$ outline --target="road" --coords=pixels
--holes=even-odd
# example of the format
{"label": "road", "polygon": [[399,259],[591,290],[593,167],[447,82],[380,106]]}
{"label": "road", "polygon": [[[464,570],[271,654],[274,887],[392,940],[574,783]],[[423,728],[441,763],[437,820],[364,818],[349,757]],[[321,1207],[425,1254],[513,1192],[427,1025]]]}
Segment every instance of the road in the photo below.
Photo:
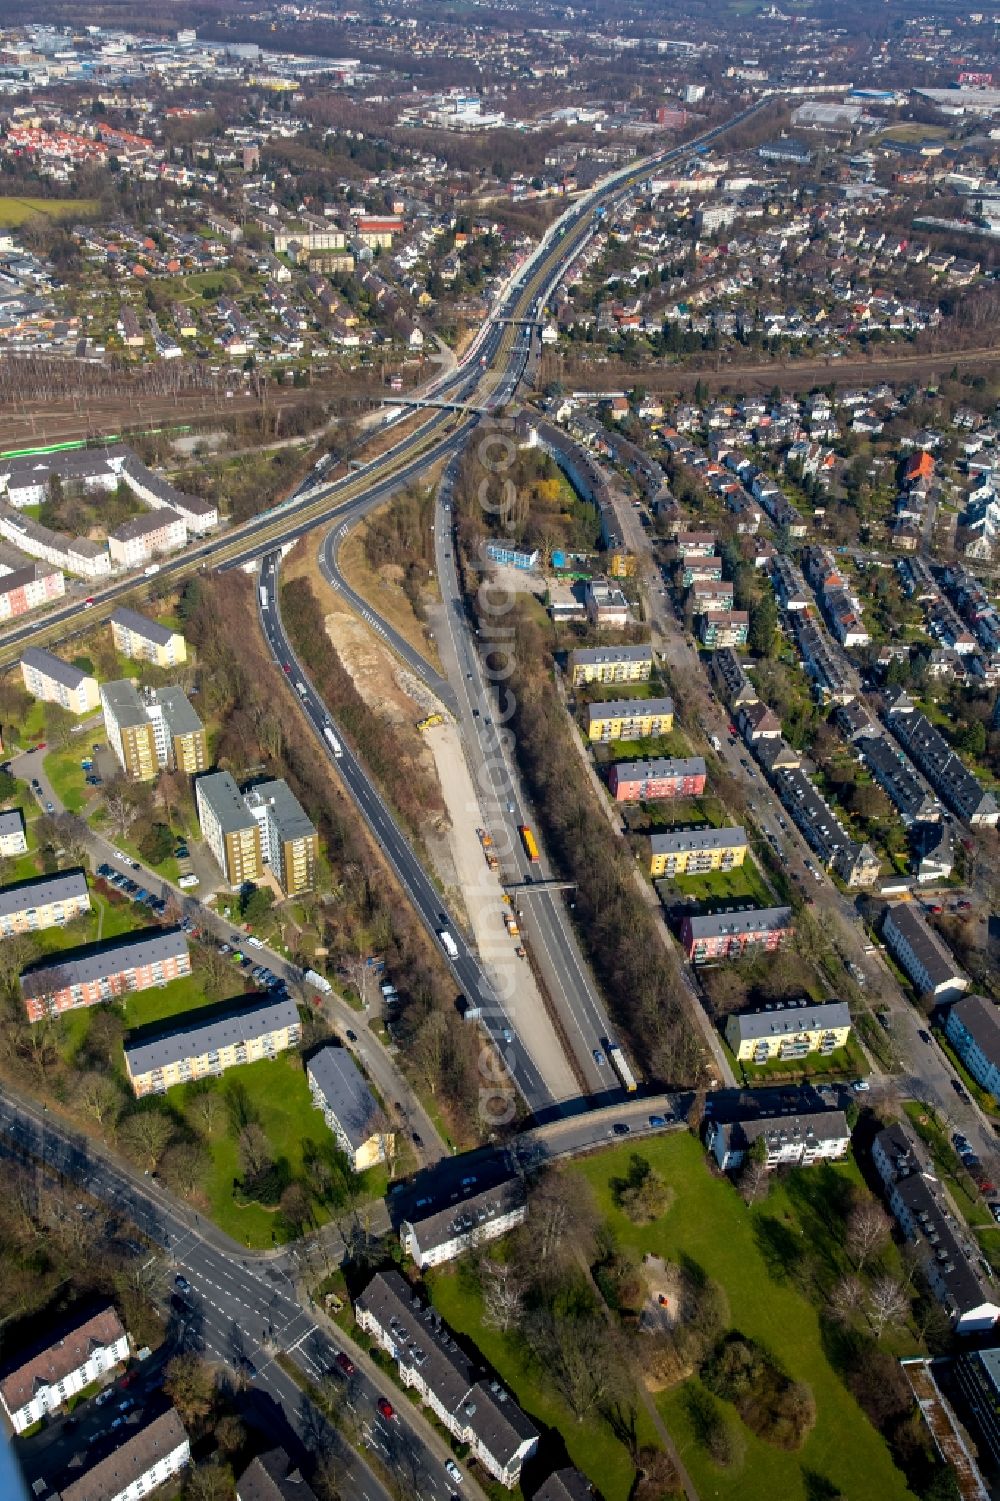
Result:
{"label": "road", "polygon": [[[90,1197],[119,1211],[162,1253],[167,1272],[162,1294],[170,1315],[170,1334],[176,1348],[190,1348],[234,1371],[241,1380],[273,1399],[313,1455],[325,1424],[277,1359],[279,1352],[291,1360],[305,1378],[317,1382],[329,1373],[345,1384],[354,1419],[366,1441],[406,1479],[409,1493],[428,1501],[444,1501],[450,1491],[442,1466],[449,1452],[428,1421],[407,1403],[396,1403],[397,1417],[389,1422],[379,1412],[376,1404],[386,1385],[372,1365],[345,1335],[335,1337],[301,1305],[287,1257],[253,1256],[173,1199],[154,1181],[127,1167],[23,1101],[0,1094],[0,1150],[8,1155],[29,1156],[75,1182]],[[375,1501],[390,1501],[389,1492],[365,1462],[342,1447],[351,1494]],[[338,1371],[336,1357],[346,1349],[357,1370],[349,1378]],[[344,1248],[341,1241],[330,1259],[339,1260]]]}

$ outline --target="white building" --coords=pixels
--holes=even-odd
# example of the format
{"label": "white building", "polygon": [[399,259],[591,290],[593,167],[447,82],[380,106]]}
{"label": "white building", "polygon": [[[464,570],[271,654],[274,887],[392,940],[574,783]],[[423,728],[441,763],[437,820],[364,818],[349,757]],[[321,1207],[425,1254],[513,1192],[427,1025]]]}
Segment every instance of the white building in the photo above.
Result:
{"label": "white building", "polygon": [[11,810],[0,811],[0,857],[10,858],[27,852],[26,830],[23,815],[19,807]]}
{"label": "white building", "polygon": [[68,1329],[54,1342],[45,1345],[7,1369],[0,1379],[0,1401],[15,1433],[20,1433],[64,1405],[68,1400],[129,1357],[128,1337],[113,1307],[107,1306],[83,1322]]}
{"label": "white building", "polygon": [[480,1245],[503,1235],[523,1222],[527,1213],[525,1190],[519,1178],[510,1176],[482,1188],[474,1177],[459,1192],[457,1199],[442,1201],[418,1196],[411,1205],[401,1206],[400,1237],[402,1248],[422,1270],[454,1259],[474,1244]]}
{"label": "white building", "polygon": [[37,700],[56,703],[78,715],[96,710],[100,703],[98,684],[95,678],[41,648],[27,647],[21,659],[22,676],[27,691]]}
{"label": "white building", "polygon": [[190,1442],[176,1411],[171,1408],[125,1440],[102,1460],[60,1490],[61,1501],[139,1501],[186,1467],[190,1458]]}
{"label": "white building", "polygon": [[111,561],[120,569],[130,569],[146,565],[155,558],[184,547],[187,541],[187,527],[183,518],[173,510],[163,508],[149,514],[133,518],[109,535],[108,542]]}

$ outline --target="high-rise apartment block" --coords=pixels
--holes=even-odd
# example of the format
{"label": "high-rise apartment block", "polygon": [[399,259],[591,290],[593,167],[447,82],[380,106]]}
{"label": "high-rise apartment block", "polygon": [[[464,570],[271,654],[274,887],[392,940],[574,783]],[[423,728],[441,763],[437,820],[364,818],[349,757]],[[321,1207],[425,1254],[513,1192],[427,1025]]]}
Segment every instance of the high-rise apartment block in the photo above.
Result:
{"label": "high-rise apartment block", "polygon": [[290,896],[312,888],[315,883],[315,870],[318,851],[318,836],[316,830],[284,780],[276,780],[252,786],[244,795],[246,806],[260,827],[263,858],[286,895]]}
{"label": "high-rise apartment block", "polygon": [[173,686],[139,692],[130,680],[118,680],[101,686],[101,701],[108,738],[126,775],[137,780],[152,780],[162,768],[176,768],[193,775],[205,770],[208,763],[207,742],[203,725],[183,691]]}
{"label": "high-rise apartment block", "polygon": [[199,777],[195,784],[197,809],[201,831],[228,883],[234,887],[260,880],[263,873],[263,845],[260,825],[248,808],[234,780],[228,772],[222,771]]}

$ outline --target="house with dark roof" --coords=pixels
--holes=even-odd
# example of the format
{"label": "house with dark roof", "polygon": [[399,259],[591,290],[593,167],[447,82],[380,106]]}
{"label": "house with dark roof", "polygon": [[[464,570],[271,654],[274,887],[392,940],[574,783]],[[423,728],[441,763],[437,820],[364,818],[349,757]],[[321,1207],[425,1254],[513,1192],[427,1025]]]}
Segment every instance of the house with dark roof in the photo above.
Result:
{"label": "house with dark roof", "polygon": [[236,1483],[236,1501],[318,1501],[316,1494],[303,1477],[299,1468],[282,1448],[275,1448],[253,1459]]}
{"label": "house with dark roof", "polygon": [[808,1166],[820,1161],[837,1160],[846,1154],[850,1141],[850,1131],[843,1110],[832,1110],[798,1114],[759,1115],[755,1112],[733,1119],[708,1121],[705,1130],[705,1143],[722,1171],[729,1172],[740,1168],[758,1141],[763,1141],[764,1164],[768,1170],[790,1166]]}
{"label": "house with dark roof", "polygon": [[61,1486],[59,1493],[61,1501],[127,1501],[149,1494],[186,1467],[190,1458],[190,1445],[188,1436],[176,1412],[171,1408],[129,1436],[126,1429],[120,1430],[123,1439],[109,1454],[92,1465],[79,1477]]}
{"label": "house with dark roof", "polygon": [[21,1433],[61,1406],[129,1357],[128,1336],[114,1308],[108,1305],[75,1322],[67,1324],[53,1337],[51,1332],[28,1353],[9,1363],[0,1374],[0,1402],[15,1433]]}
{"label": "house with dark roof", "polygon": [[688,959],[697,964],[708,960],[738,957],[748,949],[760,947],[770,952],[780,947],[793,930],[791,907],[745,908],[706,915],[685,915],[681,923],[680,940]]}
{"label": "house with dark roof", "polygon": [[523,1464],[537,1451],[540,1433],[499,1381],[492,1379],[462,1348],[434,1309],[417,1296],[399,1272],[391,1271],[376,1274],[354,1304],[356,1322],[394,1359],[402,1385],[416,1391],[448,1431],[497,1482],[512,1489],[518,1484]]}
{"label": "house with dark roof", "polygon": [[882,935],[892,956],[905,971],[917,993],[930,995],[938,1002],[954,999],[969,986],[970,981],[955,960],[949,948],[911,903],[898,902],[887,906],[883,917]]}
{"label": "house with dark roof", "polygon": [[553,1473],[534,1494],[532,1501],[592,1501],[596,1493],[587,1478],[578,1470],[570,1466]]}

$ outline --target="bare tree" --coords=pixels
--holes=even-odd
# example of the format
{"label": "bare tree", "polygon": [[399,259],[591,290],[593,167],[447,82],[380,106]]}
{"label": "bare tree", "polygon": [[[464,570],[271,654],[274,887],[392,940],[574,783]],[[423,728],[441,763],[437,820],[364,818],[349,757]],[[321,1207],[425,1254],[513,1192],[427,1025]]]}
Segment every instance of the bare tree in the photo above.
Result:
{"label": "bare tree", "polygon": [[141,1161],[148,1163],[149,1171],[156,1168],[173,1135],[173,1128],[170,1119],[160,1111],[155,1109],[139,1111],[128,1117],[122,1129],[121,1135],[123,1142],[134,1150]]}
{"label": "bare tree", "polygon": [[760,1199],[766,1197],[770,1187],[770,1177],[766,1163],[753,1155],[748,1156],[740,1173],[739,1186],[740,1192],[747,1205],[751,1206]]}
{"label": "bare tree", "polygon": [[87,1072],[80,1077],[76,1095],[80,1105],[99,1125],[114,1124],[118,1117],[124,1103],[123,1093],[111,1075],[95,1072]]}
{"label": "bare tree", "polygon": [[128,784],[123,777],[117,777],[105,788],[104,806],[110,827],[118,838],[125,838],[139,815]]}
{"label": "bare tree", "polygon": [[876,1340],[880,1339],[887,1325],[900,1322],[906,1315],[909,1305],[905,1291],[897,1279],[888,1275],[882,1275],[874,1279],[867,1292],[865,1303],[865,1313]]}
{"label": "bare tree", "polygon": [[828,1301],[828,1311],[834,1320],[845,1325],[849,1324],[864,1300],[865,1292],[864,1286],[858,1277],[849,1274],[840,1277],[831,1290]]}
{"label": "bare tree", "polygon": [[523,1279],[511,1263],[484,1259],[481,1265],[481,1275],[485,1323],[505,1334],[520,1323],[524,1311],[525,1291]]}
{"label": "bare tree", "polygon": [[273,1154],[269,1140],[263,1128],[255,1122],[249,1122],[240,1129],[237,1145],[241,1164],[244,1174],[249,1178],[255,1178],[273,1163]]}
{"label": "bare tree", "polygon": [[845,1248],[859,1273],[871,1259],[879,1254],[888,1242],[891,1231],[891,1222],[880,1204],[867,1192],[857,1197],[848,1215],[845,1236]]}

